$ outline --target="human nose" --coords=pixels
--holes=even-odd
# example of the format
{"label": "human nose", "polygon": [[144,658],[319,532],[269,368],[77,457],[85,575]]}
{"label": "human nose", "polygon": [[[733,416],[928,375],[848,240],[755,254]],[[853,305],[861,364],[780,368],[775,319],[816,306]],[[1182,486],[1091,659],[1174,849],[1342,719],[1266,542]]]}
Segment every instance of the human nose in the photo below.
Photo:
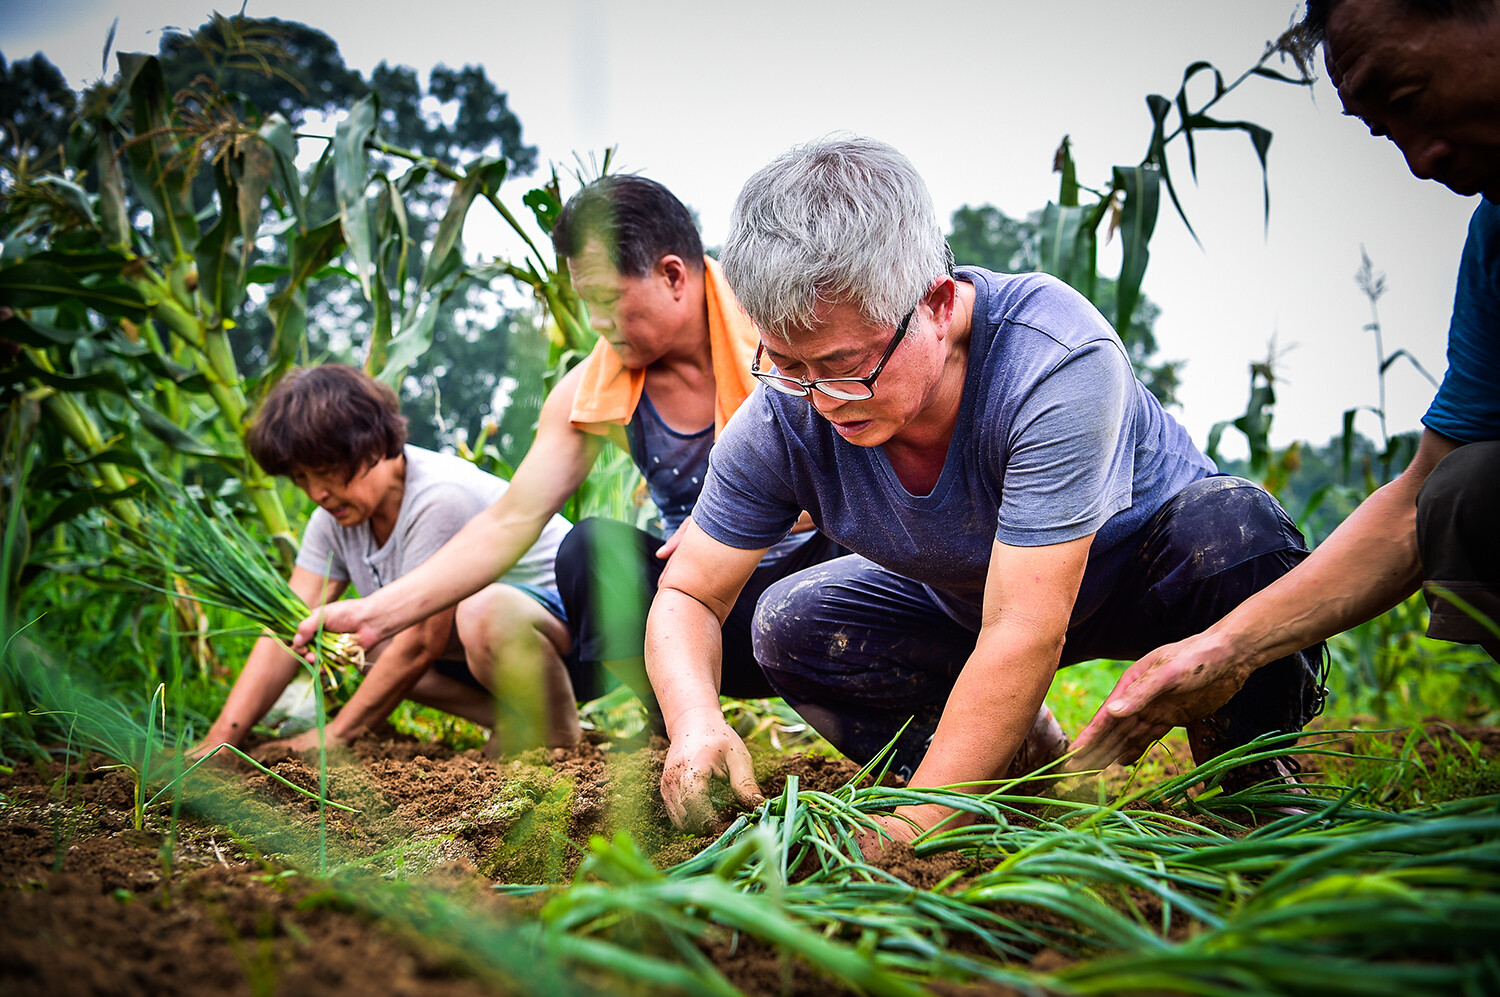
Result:
{"label": "human nose", "polygon": [[834,412],[845,404],[845,400],[835,398],[817,389],[811,389],[807,396],[809,401],[819,413],[824,415]]}
{"label": "human nose", "polygon": [[1443,163],[1450,157],[1452,150],[1448,143],[1434,136],[1423,135],[1418,137],[1397,139],[1397,143],[1406,159],[1410,172],[1417,178],[1427,180],[1440,178]]}

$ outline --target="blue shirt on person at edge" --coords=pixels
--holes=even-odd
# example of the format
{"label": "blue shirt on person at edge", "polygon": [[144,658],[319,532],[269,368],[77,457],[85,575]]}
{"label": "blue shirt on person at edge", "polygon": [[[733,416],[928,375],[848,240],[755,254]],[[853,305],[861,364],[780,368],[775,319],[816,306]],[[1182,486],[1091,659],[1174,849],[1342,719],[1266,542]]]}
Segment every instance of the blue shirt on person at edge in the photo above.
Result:
{"label": "blue shirt on person at edge", "polygon": [[1426,427],[1462,443],[1475,443],[1500,439],[1500,205],[1483,199],[1472,216],[1461,260],[1447,349],[1448,369],[1441,386],[1422,422]]}

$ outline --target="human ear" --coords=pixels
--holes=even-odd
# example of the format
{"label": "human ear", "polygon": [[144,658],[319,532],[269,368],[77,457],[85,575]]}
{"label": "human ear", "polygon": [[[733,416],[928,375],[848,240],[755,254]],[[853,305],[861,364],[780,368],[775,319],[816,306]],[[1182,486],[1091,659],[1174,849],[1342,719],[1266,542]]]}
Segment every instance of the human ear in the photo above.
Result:
{"label": "human ear", "polygon": [[680,297],[686,292],[688,279],[688,268],[682,258],[674,254],[669,254],[662,257],[658,262],[656,268],[657,273],[665,280],[675,297]]}
{"label": "human ear", "polygon": [[941,327],[945,327],[951,322],[957,301],[957,288],[955,280],[949,276],[938,278],[921,303],[931,310],[935,322]]}

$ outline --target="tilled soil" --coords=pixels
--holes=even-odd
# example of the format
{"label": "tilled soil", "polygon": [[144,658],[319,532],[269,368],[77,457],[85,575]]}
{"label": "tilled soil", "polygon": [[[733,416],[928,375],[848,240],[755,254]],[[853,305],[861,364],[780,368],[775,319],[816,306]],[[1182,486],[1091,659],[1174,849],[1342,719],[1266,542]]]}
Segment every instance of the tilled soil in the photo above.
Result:
{"label": "tilled soil", "polygon": [[[0,992],[7,995],[138,994],[306,994],[363,993],[454,995],[507,992],[505,978],[453,946],[392,929],[340,890],[295,870],[330,869],[358,860],[364,869],[392,873],[498,915],[500,922],[534,915],[536,902],[507,899],[487,889],[492,883],[566,883],[573,875],[590,838],[625,831],[660,868],[690,857],[720,834],[734,814],[700,837],[673,829],[656,792],[666,742],[631,747],[598,741],[496,761],[399,736],[369,737],[329,762],[329,798],[358,808],[358,814],[329,809],[326,840],[319,842],[318,804],[248,766],[222,765],[200,778],[195,772],[176,822],[165,802],[145,812],[142,830],[134,829],[134,777],[98,754],[73,765],[27,761],[0,778]],[[809,789],[835,790],[857,772],[846,760],[807,755],[761,764],[762,789],[779,794],[791,772]],[[720,969],[749,993],[781,993],[782,958],[745,944],[721,953]],[[284,755],[262,758],[275,774],[304,789],[318,790],[316,759]],[[829,982],[805,973],[808,994],[836,992]]]}
{"label": "tilled soil", "polygon": [[[341,885],[339,869],[353,867],[430,888],[468,910],[482,910],[499,926],[533,917],[544,898],[508,899],[487,888],[493,884],[564,884],[572,879],[591,839],[626,832],[659,868],[693,856],[727,827],[733,812],[700,836],[685,835],[669,824],[657,789],[666,743],[620,744],[601,739],[498,761],[399,736],[368,736],[329,762],[329,797],[359,811],[327,810],[326,834],[320,834],[319,805],[260,772],[227,764],[193,777],[176,820],[167,802],[145,811],[142,829],[134,828],[134,775],[96,755],[65,769],[57,760],[24,762],[0,779],[0,992],[7,995],[138,994],[390,994],[457,995],[513,992],[502,969],[474,959],[456,935],[447,939],[396,928]],[[832,994],[843,988],[753,939],[727,937],[704,946],[716,965],[737,986],[751,994]],[[847,760],[808,754],[757,759],[757,777],[768,796],[779,793],[792,773],[804,790],[834,790],[857,773]],[[920,890],[971,871],[964,856],[950,853],[919,857],[907,846],[890,846],[875,863]],[[1428,739],[1449,747],[1455,732],[1486,759],[1500,752],[1500,730],[1431,724]],[[309,791],[319,787],[316,759],[284,755],[264,759],[276,775]],[[307,874],[322,868],[334,874],[327,881]],[[1425,756],[1436,750],[1425,739],[1416,749]]]}

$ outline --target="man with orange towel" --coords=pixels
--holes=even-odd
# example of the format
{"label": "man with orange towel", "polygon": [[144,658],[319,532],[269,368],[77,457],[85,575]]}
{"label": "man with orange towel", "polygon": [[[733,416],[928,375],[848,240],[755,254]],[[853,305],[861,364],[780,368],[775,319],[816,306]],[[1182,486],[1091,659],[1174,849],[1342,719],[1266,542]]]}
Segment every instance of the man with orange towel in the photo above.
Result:
{"label": "man with orange towel", "polygon": [[[554,225],[553,241],[600,337],[593,353],[559,382],[543,404],[536,439],[501,499],[471,521],[420,568],[367,598],[332,603],[322,611],[325,630],[353,633],[365,648],[488,585],[531,547],[545,523],[583,482],[606,440],[627,451],[640,468],[662,518],[663,538],[611,520],[587,520],[572,531],[559,552],[558,574],[576,659],[569,669],[578,700],[598,694],[598,665],[614,671],[656,711],[643,663],[644,619],[674,536],[698,499],[713,438],[757,384],[748,372],[759,336],[703,247],[690,213],[669,190],[643,177],[619,175],[594,181],[569,200]],[[772,695],[751,653],[749,623],[760,591],[785,575],[842,553],[843,549],[812,530],[790,532],[744,590],[724,627],[723,689],[734,696]],[[299,628],[298,645],[311,639],[318,625],[315,615]]]}

